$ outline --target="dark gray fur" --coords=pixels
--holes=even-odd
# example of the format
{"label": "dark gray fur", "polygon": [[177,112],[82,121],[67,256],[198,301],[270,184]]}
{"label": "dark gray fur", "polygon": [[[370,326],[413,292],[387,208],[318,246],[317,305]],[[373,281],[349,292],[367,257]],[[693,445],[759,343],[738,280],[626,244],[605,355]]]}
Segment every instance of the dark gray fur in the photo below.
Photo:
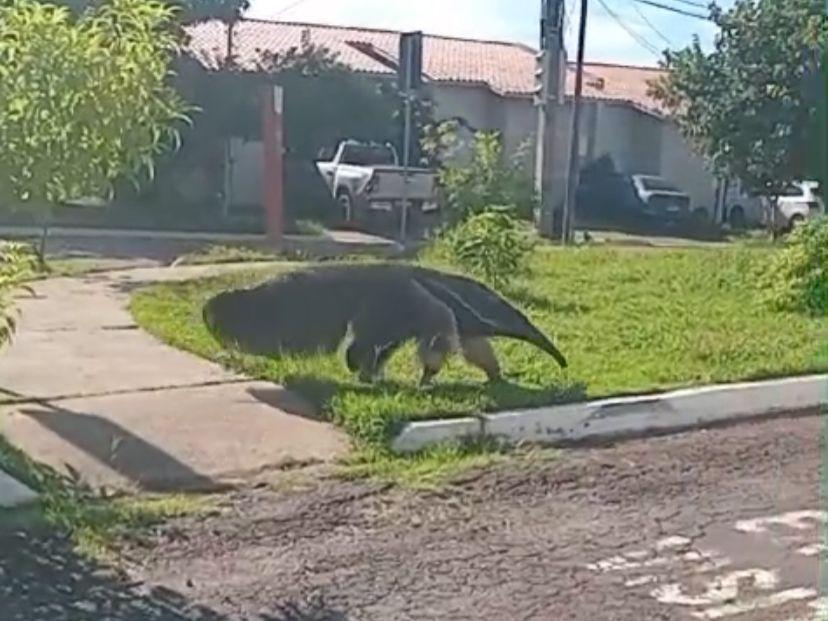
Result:
{"label": "dark gray fur", "polygon": [[397,349],[408,340],[418,340],[425,369],[424,382],[437,373],[446,354],[458,349],[460,340],[506,336],[531,343],[554,357],[563,368],[568,363],[551,341],[511,304],[487,287],[470,279],[415,266],[385,265],[332,265],[291,272],[253,288],[220,293],[204,306],[204,319],[213,334],[222,341],[254,355],[273,356],[286,353],[334,352],[351,329],[354,337],[347,353],[348,367],[366,379],[373,378]]}

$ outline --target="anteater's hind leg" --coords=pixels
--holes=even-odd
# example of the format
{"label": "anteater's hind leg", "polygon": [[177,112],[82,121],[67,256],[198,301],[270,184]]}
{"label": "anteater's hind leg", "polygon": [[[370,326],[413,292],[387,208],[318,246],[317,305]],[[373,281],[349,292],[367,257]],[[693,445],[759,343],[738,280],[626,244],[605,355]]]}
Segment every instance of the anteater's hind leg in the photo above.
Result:
{"label": "anteater's hind leg", "polygon": [[473,337],[469,338],[461,338],[461,347],[464,358],[469,363],[485,372],[490,382],[495,382],[501,379],[501,371],[500,366],[493,348],[489,340],[483,337]]}

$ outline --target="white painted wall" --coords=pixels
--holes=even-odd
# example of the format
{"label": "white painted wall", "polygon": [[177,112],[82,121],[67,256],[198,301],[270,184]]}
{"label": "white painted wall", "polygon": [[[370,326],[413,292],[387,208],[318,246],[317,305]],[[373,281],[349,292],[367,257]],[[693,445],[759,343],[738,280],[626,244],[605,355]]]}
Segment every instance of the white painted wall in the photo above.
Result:
{"label": "white painted wall", "polygon": [[503,112],[495,95],[483,87],[462,85],[437,85],[432,87],[431,94],[435,107],[435,115],[438,120],[461,117],[478,130],[498,130],[502,129]]}
{"label": "white painted wall", "polygon": [[[621,171],[628,173],[660,174],[670,179],[691,196],[693,206],[713,207],[715,193],[715,182],[712,175],[706,171],[702,160],[692,152],[673,124],[643,113],[627,105],[586,101],[582,112],[581,155],[583,161],[609,153]],[[502,97],[481,86],[442,84],[431,87],[437,120],[460,117],[477,129],[501,131],[506,153],[511,154],[527,140],[534,142],[538,114],[530,98]],[[234,140],[231,146],[234,160],[232,205],[261,204],[261,143]],[[559,108],[555,117],[559,148],[555,154],[556,186],[562,199],[567,167],[571,121],[571,106],[567,103]],[[534,148],[530,148],[530,155],[534,157]],[[592,125],[595,133],[589,136]]]}
{"label": "white painted wall", "polygon": [[676,126],[672,122],[664,121],[662,131],[662,151],[661,174],[676,183],[679,187],[690,195],[692,208],[704,207],[712,217],[715,200],[715,178],[705,167],[703,159],[694,153],[680,134]]}
{"label": "white painted wall", "polygon": [[626,105],[603,103],[598,104],[596,132],[594,147],[594,157],[599,157],[605,154],[611,155],[619,171],[630,174],[659,174],[662,147],[661,132],[662,121]]}

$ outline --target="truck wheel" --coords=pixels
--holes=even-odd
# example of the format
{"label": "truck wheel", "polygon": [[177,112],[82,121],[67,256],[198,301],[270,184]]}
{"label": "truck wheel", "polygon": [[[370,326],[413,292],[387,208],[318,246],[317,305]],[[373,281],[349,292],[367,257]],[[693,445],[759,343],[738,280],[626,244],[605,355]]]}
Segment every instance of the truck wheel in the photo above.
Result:
{"label": "truck wheel", "polygon": [[728,216],[728,221],[732,229],[737,230],[744,230],[746,227],[746,220],[744,211],[742,207],[737,205],[730,209]]}
{"label": "truck wheel", "polygon": [[350,223],[354,217],[353,208],[353,199],[349,190],[345,188],[341,188],[337,191],[336,200],[340,210],[340,215],[345,223]]}
{"label": "truck wheel", "polygon": [[788,225],[788,232],[792,232],[797,228],[805,223],[805,217],[801,214],[794,214],[790,219]]}

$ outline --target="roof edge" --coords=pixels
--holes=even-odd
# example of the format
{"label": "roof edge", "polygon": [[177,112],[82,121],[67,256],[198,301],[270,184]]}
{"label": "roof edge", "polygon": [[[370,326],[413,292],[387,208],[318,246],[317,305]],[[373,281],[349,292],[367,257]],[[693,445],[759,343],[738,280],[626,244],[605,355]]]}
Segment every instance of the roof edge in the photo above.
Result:
{"label": "roof edge", "polygon": [[[281,25],[315,28],[325,28],[343,31],[363,31],[381,34],[399,35],[409,31],[373,27],[351,26],[339,24],[326,24],[326,23],[271,19],[244,16],[235,23],[251,22],[264,24]],[[444,40],[507,46],[520,48],[528,51],[537,52],[531,47],[521,42],[498,39],[484,39],[435,34],[423,32],[424,36],[428,38]],[[218,19],[211,19],[201,23],[222,22]]]}

